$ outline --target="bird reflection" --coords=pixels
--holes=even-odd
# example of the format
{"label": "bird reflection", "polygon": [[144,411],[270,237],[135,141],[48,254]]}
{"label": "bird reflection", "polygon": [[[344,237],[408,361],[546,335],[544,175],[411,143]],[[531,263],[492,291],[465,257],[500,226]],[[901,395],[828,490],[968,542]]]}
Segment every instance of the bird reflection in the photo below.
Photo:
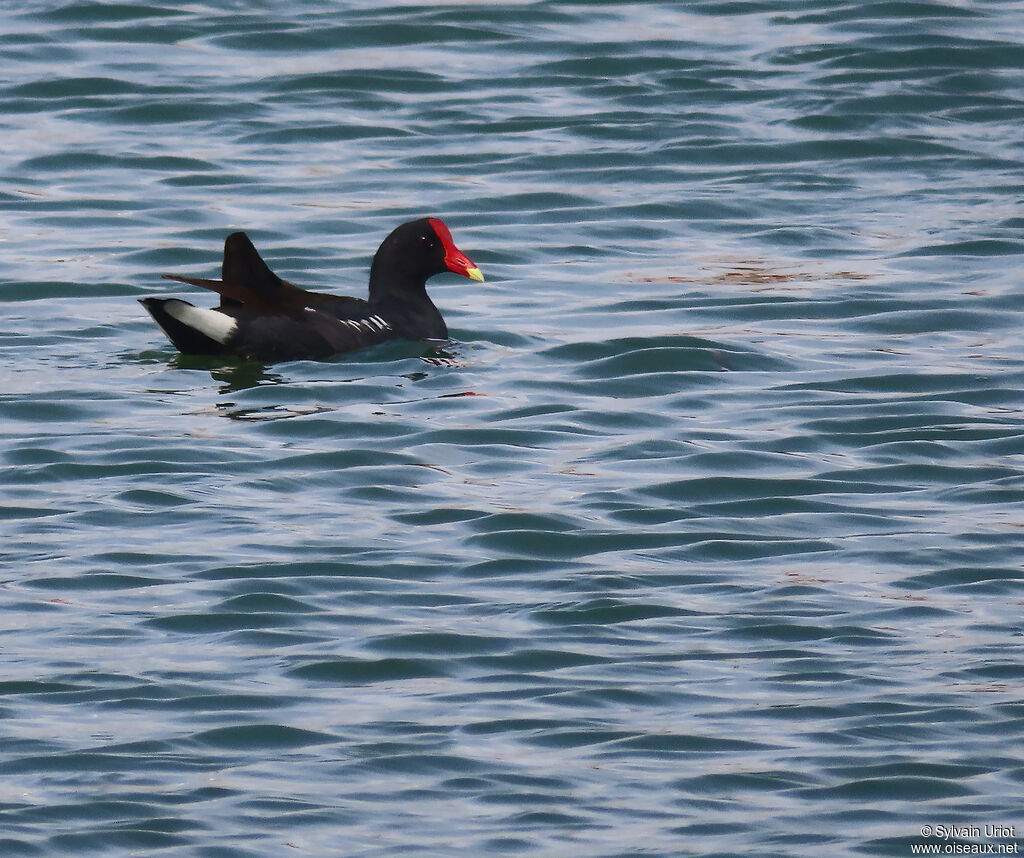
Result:
{"label": "bird reflection", "polygon": [[[261,362],[222,356],[205,356],[178,354],[168,361],[169,368],[206,371],[219,386],[218,393],[222,397],[252,389],[283,384],[295,384],[296,380],[279,371],[269,371],[268,365]],[[454,368],[468,365],[458,352],[458,344],[447,340],[442,342],[429,342],[425,349],[422,342],[415,353],[410,353],[409,344],[388,344],[380,349],[385,360],[416,359],[424,369],[400,373],[398,377],[415,382],[430,377],[429,367]],[[241,404],[231,399],[222,399],[215,404],[216,413],[233,420],[248,421],[270,421],[335,411],[337,407],[320,405],[280,404],[254,406]],[[333,361],[353,369],[358,364],[346,355]],[[363,378],[346,377],[337,381],[357,381]],[[359,369],[368,370],[364,362],[358,362]],[[464,395],[473,395],[461,393],[439,396]]]}
{"label": "bird reflection", "polygon": [[170,366],[180,369],[192,369],[209,371],[214,381],[222,383],[218,391],[223,394],[249,389],[260,386],[278,384],[285,381],[284,376],[279,373],[267,371],[267,366],[260,362],[218,357],[199,356],[178,354],[168,362]]}

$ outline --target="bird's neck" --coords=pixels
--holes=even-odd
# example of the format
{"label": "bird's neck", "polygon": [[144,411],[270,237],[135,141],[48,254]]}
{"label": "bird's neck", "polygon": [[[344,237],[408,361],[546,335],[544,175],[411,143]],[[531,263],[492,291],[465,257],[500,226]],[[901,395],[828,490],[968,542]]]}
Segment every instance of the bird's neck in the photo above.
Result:
{"label": "bird's neck", "polygon": [[427,295],[424,282],[407,278],[400,280],[390,276],[382,276],[376,268],[370,273],[369,302],[371,310],[385,317],[397,332],[413,339],[427,338],[438,339],[447,339],[447,328],[440,312]]}

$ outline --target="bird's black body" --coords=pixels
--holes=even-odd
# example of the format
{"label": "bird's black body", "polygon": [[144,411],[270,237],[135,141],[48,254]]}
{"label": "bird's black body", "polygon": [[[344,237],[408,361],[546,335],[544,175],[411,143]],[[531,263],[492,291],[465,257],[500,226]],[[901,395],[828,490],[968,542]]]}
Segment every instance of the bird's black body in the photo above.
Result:
{"label": "bird's black body", "polygon": [[244,232],[233,233],[225,242],[221,281],[170,275],[165,277],[219,292],[222,300],[216,309],[199,308],[178,299],[146,298],[141,301],[180,352],[190,354],[231,355],[268,362],[298,359],[321,359],[393,339],[447,339],[448,333],[444,319],[425,291],[426,279],[447,270],[481,281],[480,270],[455,247],[447,227],[439,220],[431,218],[406,223],[394,230],[381,244],[371,266],[368,300],[307,291],[277,277],[262,259]]}

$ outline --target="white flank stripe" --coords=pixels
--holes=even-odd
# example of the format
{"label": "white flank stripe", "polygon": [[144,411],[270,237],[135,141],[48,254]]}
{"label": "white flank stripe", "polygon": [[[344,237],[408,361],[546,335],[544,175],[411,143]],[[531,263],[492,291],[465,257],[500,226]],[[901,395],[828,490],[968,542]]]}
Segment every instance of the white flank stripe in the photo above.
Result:
{"label": "white flank stripe", "polygon": [[365,332],[376,333],[382,331],[391,330],[391,326],[379,316],[375,315],[364,319],[358,320],[341,319],[340,322],[360,332]]}
{"label": "white flank stripe", "polygon": [[237,329],[237,323],[235,319],[225,314],[212,309],[200,308],[195,307],[183,301],[172,300],[165,303],[165,309],[171,317],[215,341],[224,344]]}

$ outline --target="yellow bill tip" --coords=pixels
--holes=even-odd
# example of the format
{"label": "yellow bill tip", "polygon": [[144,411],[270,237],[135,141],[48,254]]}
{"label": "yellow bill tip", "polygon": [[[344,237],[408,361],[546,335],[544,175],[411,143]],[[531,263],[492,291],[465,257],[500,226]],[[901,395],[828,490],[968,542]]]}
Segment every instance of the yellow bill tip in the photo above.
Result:
{"label": "yellow bill tip", "polygon": [[484,282],[484,277],[481,271],[478,267],[471,267],[466,269],[466,276],[475,281]]}

